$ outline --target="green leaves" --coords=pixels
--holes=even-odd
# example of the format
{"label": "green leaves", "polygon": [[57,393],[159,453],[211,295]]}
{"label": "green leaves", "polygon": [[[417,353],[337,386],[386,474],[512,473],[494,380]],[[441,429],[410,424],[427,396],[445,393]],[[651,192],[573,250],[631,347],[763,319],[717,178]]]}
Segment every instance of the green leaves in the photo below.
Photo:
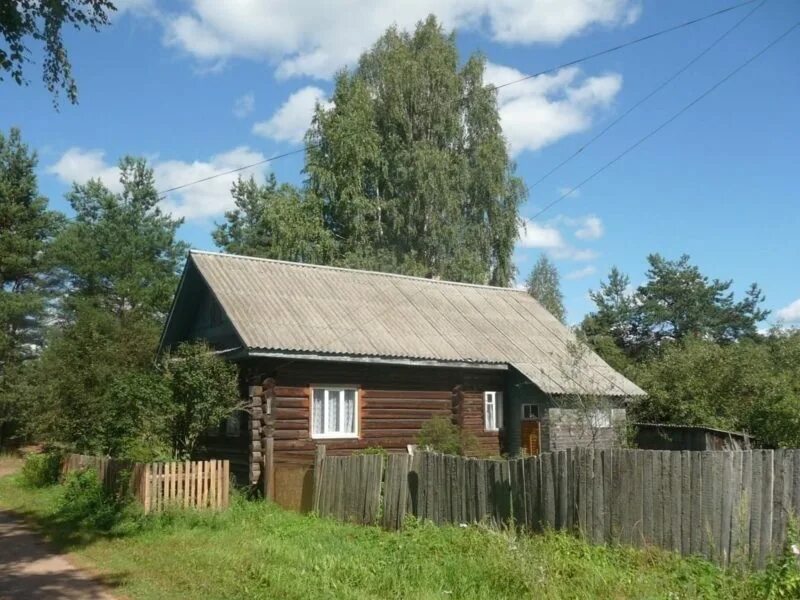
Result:
{"label": "green leaves", "polygon": [[210,427],[217,425],[231,414],[239,405],[239,397],[236,366],[214,355],[210,347],[202,343],[182,344],[165,362],[167,379],[171,390],[174,409],[171,426],[173,446],[178,457],[190,457],[200,435]]}
{"label": "green leaves", "polygon": [[532,270],[526,283],[527,292],[541,303],[555,318],[564,323],[565,319],[565,309],[563,303],[563,296],[560,290],[560,280],[558,271],[554,264],[548,259],[546,255],[542,255]]}
{"label": "green leaves", "polygon": [[324,227],[322,201],[310,194],[305,194],[292,186],[285,184],[279,186],[273,174],[265,185],[260,186],[253,180],[239,180],[232,189],[236,208],[226,213],[226,223],[219,225],[212,234],[217,245],[229,252],[297,262],[326,263],[332,260],[334,253],[334,240],[330,231]]}
{"label": "green leaves", "polygon": [[213,234],[216,244],[228,252],[266,257],[498,285],[508,285],[515,274],[511,258],[517,236],[518,206],[527,194],[521,180],[515,176],[500,126],[494,92],[483,86],[484,57],[473,55],[460,70],[455,38],[444,33],[434,17],[430,17],[411,34],[391,27],[360,60],[356,70],[339,72],[330,105],[318,105],[306,136],[305,189],[278,184],[274,176],[263,186],[241,179],[232,190],[236,206]]}
{"label": "green leaves", "polygon": [[690,263],[690,256],[684,255],[673,262],[657,254],[648,256],[647,281],[635,290],[630,287],[630,280],[615,267],[599,291],[589,292],[598,309],[586,317],[582,325],[583,333],[598,347],[597,337],[608,336],[631,358],[642,358],[653,355],[665,342],[682,341],[691,338],[725,343],[756,336],[757,324],[766,318],[770,312],[759,307],[765,298],[757,285],[753,283],[742,301],[736,302],[730,289],[732,281],[711,280]]}
{"label": "green leaves", "polygon": [[29,61],[30,48],[26,38],[40,42],[44,45],[43,79],[47,88],[54,96],[55,105],[59,90],[65,90],[71,103],[77,103],[77,85],[72,76],[71,65],[63,41],[62,30],[65,25],[72,24],[76,29],[86,25],[95,30],[108,24],[108,14],[117,9],[109,0],[49,0],[45,2],[34,0],[17,0],[13,2],[5,0],[0,3],[0,30],[7,49],[0,48],[0,81],[4,80],[1,72],[6,71],[17,84],[26,83],[23,68],[25,63]]}
{"label": "green leaves", "polygon": [[163,214],[157,204],[159,200],[152,172],[144,160],[127,157],[120,162],[122,191],[114,194],[96,179],[82,185],[75,185],[67,197],[76,213],[75,222],[69,224],[53,243],[52,258],[62,286],[70,291],[68,304],[83,298],[122,318],[133,315],[160,321],[168,310],[178,279],[178,270],[188,246],[175,238],[182,221]]}

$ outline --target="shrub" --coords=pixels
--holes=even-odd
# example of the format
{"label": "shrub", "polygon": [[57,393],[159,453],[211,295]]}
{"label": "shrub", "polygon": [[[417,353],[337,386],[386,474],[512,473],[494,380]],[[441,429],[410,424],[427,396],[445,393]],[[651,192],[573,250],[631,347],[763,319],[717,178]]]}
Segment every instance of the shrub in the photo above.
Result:
{"label": "shrub", "polygon": [[773,600],[795,598],[800,598],[800,566],[798,562],[800,558],[800,547],[796,541],[798,537],[797,521],[792,520],[790,523],[786,546],[783,554],[770,564],[760,580],[758,588],[759,596],[767,600]]}
{"label": "shrub", "polygon": [[64,521],[101,530],[108,530],[118,522],[122,515],[125,503],[104,488],[95,470],[81,470],[69,474],[64,483],[65,487],[58,513]]}
{"label": "shrub", "polygon": [[418,446],[429,448],[437,452],[446,454],[463,455],[474,452],[477,448],[477,440],[471,433],[461,429],[445,417],[434,417],[424,423],[417,437]]}
{"label": "shrub", "polygon": [[23,481],[30,487],[44,487],[56,484],[58,482],[61,462],[61,455],[54,452],[48,452],[40,454],[32,454],[28,455],[21,471]]}

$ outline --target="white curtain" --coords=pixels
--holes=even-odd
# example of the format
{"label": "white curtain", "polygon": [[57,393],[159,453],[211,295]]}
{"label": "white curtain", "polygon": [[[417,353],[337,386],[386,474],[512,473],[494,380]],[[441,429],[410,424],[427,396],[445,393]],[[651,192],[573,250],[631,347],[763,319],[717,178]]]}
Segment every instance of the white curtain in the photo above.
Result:
{"label": "white curtain", "polygon": [[313,434],[322,434],[324,431],[324,399],[325,389],[313,389],[313,404],[312,408],[313,418]]}
{"label": "white curtain", "polygon": [[356,396],[355,390],[344,390],[344,422],[343,433],[355,433],[355,418]]}
{"label": "white curtain", "polygon": [[340,431],[340,396],[341,392],[338,390],[329,390],[328,393],[327,414],[326,433],[334,433]]}

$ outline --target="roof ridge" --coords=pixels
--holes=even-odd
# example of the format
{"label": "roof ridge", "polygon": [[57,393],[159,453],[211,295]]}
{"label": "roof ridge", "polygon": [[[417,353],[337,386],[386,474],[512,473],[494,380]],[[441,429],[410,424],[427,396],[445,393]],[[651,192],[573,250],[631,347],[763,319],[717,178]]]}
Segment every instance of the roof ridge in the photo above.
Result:
{"label": "roof ridge", "polygon": [[504,292],[528,293],[526,291],[512,287],[504,287],[436,279],[370,270],[349,268],[298,262],[220,252],[194,249],[189,249],[189,255],[196,254],[206,255],[260,262],[264,262],[302,268],[318,269],[351,273],[358,273],[381,276],[391,278],[405,279],[438,284],[442,284],[485,289]]}

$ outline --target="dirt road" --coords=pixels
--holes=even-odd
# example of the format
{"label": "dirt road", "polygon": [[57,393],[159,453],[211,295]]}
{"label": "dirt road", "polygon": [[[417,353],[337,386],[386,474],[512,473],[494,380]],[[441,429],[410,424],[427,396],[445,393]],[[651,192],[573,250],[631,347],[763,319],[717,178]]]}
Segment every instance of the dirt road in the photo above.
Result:
{"label": "dirt road", "polygon": [[[53,551],[39,535],[29,529],[19,517],[10,512],[0,509],[0,600],[75,599],[98,600],[114,600],[102,584],[70,563],[65,556]],[[0,467],[0,476],[13,472],[15,466],[4,460]]]}

